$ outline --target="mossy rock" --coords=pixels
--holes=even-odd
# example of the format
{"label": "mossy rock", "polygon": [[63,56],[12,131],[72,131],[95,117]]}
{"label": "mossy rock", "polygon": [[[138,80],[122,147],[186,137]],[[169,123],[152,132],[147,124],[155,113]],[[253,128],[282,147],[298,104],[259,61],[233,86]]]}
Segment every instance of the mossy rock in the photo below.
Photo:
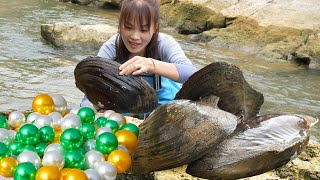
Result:
{"label": "mossy rock", "polygon": [[225,27],[225,17],[221,13],[217,13],[208,8],[196,4],[188,3],[183,3],[179,2],[174,4],[168,3],[170,4],[163,4],[161,7],[161,16],[169,26],[173,26],[180,34],[196,34],[214,28],[221,28]]}
{"label": "mossy rock", "polygon": [[259,59],[272,60],[296,60],[293,56],[298,48],[307,41],[309,36],[312,32],[306,29],[302,30],[291,28],[286,27],[268,26],[260,26],[256,20],[250,18],[239,16],[230,22],[226,28],[218,29],[212,29],[195,36],[194,39],[199,41],[208,42],[209,45],[213,47],[228,48],[236,50],[244,51],[248,53],[256,55]]}

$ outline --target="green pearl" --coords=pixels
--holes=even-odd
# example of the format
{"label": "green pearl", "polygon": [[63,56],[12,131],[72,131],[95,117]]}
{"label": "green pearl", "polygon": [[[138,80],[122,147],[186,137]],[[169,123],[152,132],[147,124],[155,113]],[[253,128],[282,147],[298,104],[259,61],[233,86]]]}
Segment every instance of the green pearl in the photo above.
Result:
{"label": "green pearl", "polygon": [[119,127],[118,123],[116,121],[112,120],[107,120],[106,124],[104,125],[107,127],[111,128],[114,133],[118,131]]}
{"label": "green pearl", "polygon": [[101,117],[98,117],[94,123],[94,125],[96,125],[100,127],[105,127],[106,126],[107,118],[103,116],[99,116]]}
{"label": "green pearl", "polygon": [[20,142],[14,141],[16,142],[11,143],[9,146],[9,150],[11,153],[12,154],[17,156],[21,153],[22,145]]}
{"label": "green pearl", "polygon": [[85,140],[90,139],[91,139],[95,136],[96,132],[96,130],[94,126],[94,125],[88,123],[84,123],[80,128],[80,132],[84,137]]}
{"label": "green pearl", "polygon": [[21,152],[26,151],[31,151],[37,153],[37,151],[35,147],[31,145],[23,145],[21,148]]}
{"label": "green pearl", "polygon": [[0,160],[7,156],[8,150],[8,149],[7,145],[2,142],[0,142]]}
{"label": "green pearl", "polygon": [[18,165],[15,170],[14,175],[14,180],[35,180],[35,177],[37,172],[37,168],[30,162],[25,162],[18,164]]}
{"label": "green pearl", "polygon": [[79,110],[77,114],[80,118],[82,123],[93,123],[95,118],[95,113],[91,108],[87,107],[83,107],[80,109]]}
{"label": "green pearl", "polygon": [[64,168],[74,168],[83,169],[84,167],[85,161],[85,157],[83,153],[78,149],[76,149],[66,152],[64,156],[65,162]]}
{"label": "green pearl", "polygon": [[40,128],[40,141],[45,142],[43,143],[47,143],[53,141],[55,136],[55,133],[53,128],[49,126],[42,126],[44,127]]}
{"label": "green pearl", "polygon": [[16,143],[17,142],[21,142],[20,139],[21,141],[21,136],[19,132],[17,132],[15,138]]}
{"label": "green pearl", "polygon": [[24,124],[19,130],[16,137],[18,137],[18,140],[23,144],[29,145],[33,145],[39,142],[40,138],[40,134],[39,130],[35,125],[29,124]]}
{"label": "green pearl", "polygon": [[96,142],[96,149],[103,153],[104,154],[109,154],[114,150],[116,149],[118,145],[118,141],[116,137],[113,133],[108,132],[104,132],[97,137]]}
{"label": "green pearl", "polygon": [[119,129],[124,130],[128,130],[134,133],[136,136],[137,138],[139,135],[139,129],[136,125],[131,123],[128,123],[124,125]]}
{"label": "green pearl", "polygon": [[2,128],[7,129],[8,125],[8,123],[6,117],[0,114],[0,128]]}
{"label": "green pearl", "polygon": [[38,157],[42,158],[44,154],[44,152],[47,146],[46,143],[42,142],[39,142],[39,143],[35,145],[36,153],[40,156]]}
{"label": "green pearl", "polygon": [[83,143],[84,139],[82,135],[78,129],[72,128],[68,128],[70,129],[66,129],[61,135],[60,138],[60,142],[62,147],[67,150],[75,149],[81,147]]}

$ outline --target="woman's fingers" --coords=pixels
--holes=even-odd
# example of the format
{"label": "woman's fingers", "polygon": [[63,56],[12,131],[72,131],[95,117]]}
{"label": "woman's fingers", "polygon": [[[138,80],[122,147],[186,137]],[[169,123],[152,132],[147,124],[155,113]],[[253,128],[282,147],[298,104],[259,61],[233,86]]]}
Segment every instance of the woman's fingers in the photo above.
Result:
{"label": "woman's fingers", "polygon": [[148,70],[149,65],[146,60],[148,59],[143,57],[137,56],[135,56],[120,66],[119,69],[121,70],[119,74],[120,75],[127,75],[131,74],[134,75],[138,75],[144,72],[147,72]]}
{"label": "woman's fingers", "polygon": [[119,67],[119,70],[123,70],[125,68],[129,65],[134,64],[136,60],[136,58],[135,57],[137,56],[134,57],[130,59],[124,63]]}
{"label": "woman's fingers", "polygon": [[130,64],[128,65],[122,69],[120,73],[118,74],[123,75],[128,75],[135,71],[137,69],[138,69],[137,65],[135,64]]}
{"label": "woman's fingers", "polygon": [[146,71],[143,71],[145,70],[140,69],[135,71],[131,74],[134,75],[138,75]]}

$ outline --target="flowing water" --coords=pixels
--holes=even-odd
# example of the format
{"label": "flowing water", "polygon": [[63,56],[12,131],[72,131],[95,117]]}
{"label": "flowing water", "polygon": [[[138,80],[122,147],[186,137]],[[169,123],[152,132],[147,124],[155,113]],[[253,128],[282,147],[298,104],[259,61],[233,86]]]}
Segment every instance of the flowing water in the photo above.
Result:
{"label": "flowing water", "polygon": [[[54,1],[36,0],[9,0],[11,1],[0,0],[1,4],[0,11],[0,111],[23,110],[21,111],[30,110],[33,98],[40,93],[55,94],[61,94],[67,100],[69,108],[77,107],[83,95],[84,94],[75,87],[74,80],[73,71],[80,58],[92,55],[96,55],[98,49],[90,49],[76,48],[60,49],[53,47],[42,39],[40,33],[40,25],[45,23],[66,22],[79,22],[83,24],[108,24],[116,27],[117,23],[118,11],[104,10],[98,8],[82,6]],[[216,49],[209,47],[204,43],[192,42],[188,36],[179,35],[175,33],[169,28],[164,28],[163,31],[172,35],[177,39],[188,56],[199,69],[210,62],[223,61],[235,64],[243,71],[246,79],[252,87],[264,94],[265,100],[260,113],[263,114],[285,112],[309,115],[320,118],[320,71],[297,66],[286,62],[268,62],[257,59],[252,56],[241,52],[223,49]],[[320,139],[320,122],[316,127],[312,129],[313,139]]]}

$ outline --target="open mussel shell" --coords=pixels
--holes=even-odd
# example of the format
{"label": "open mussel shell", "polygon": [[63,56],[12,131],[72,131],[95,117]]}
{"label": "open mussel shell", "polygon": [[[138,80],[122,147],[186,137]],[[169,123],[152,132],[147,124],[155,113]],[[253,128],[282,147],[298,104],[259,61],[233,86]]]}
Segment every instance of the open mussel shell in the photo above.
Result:
{"label": "open mussel shell", "polygon": [[191,175],[203,178],[212,179],[235,179],[257,175],[281,166],[287,163],[299,155],[308,142],[310,134],[310,122],[301,116],[286,114],[272,114],[253,118],[243,123],[239,124],[234,133],[220,143],[217,147],[212,149],[208,154],[188,165],[186,172]]}
{"label": "open mussel shell", "polygon": [[248,84],[239,68],[235,66],[225,62],[215,62],[206,66],[198,71],[189,78],[184,84],[181,90],[176,95],[175,99],[187,99],[191,100],[196,101],[206,96],[211,95],[219,96],[220,100],[217,106],[221,109],[236,115],[239,117],[243,117],[239,120],[245,120],[249,118],[257,115],[264,100],[263,95],[259,92],[255,90]]}
{"label": "open mussel shell", "polygon": [[148,83],[138,76],[129,75],[127,76],[123,76],[119,75],[119,63],[104,58],[96,57],[88,57],[77,64],[74,73],[76,86],[83,92],[94,105],[102,109],[111,109],[117,112],[131,112],[133,113],[148,112],[154,109],[157,105],[157,97],[155,91]]}
{"label": "open mussel shell", "polygon": [[175,100],[159,106],[139,127],[140,131],[138,146],[132,158],[132,172],[138,174],[142,174],[154,171],[163,170],[172,168],[187,164],[197,159],[205,154],[217,144],[225,137],[233,132],[237,125],[237,117],[232,114],[214,107],[208,106],[206,102],[199,101],[195,102],[188,100]]}

